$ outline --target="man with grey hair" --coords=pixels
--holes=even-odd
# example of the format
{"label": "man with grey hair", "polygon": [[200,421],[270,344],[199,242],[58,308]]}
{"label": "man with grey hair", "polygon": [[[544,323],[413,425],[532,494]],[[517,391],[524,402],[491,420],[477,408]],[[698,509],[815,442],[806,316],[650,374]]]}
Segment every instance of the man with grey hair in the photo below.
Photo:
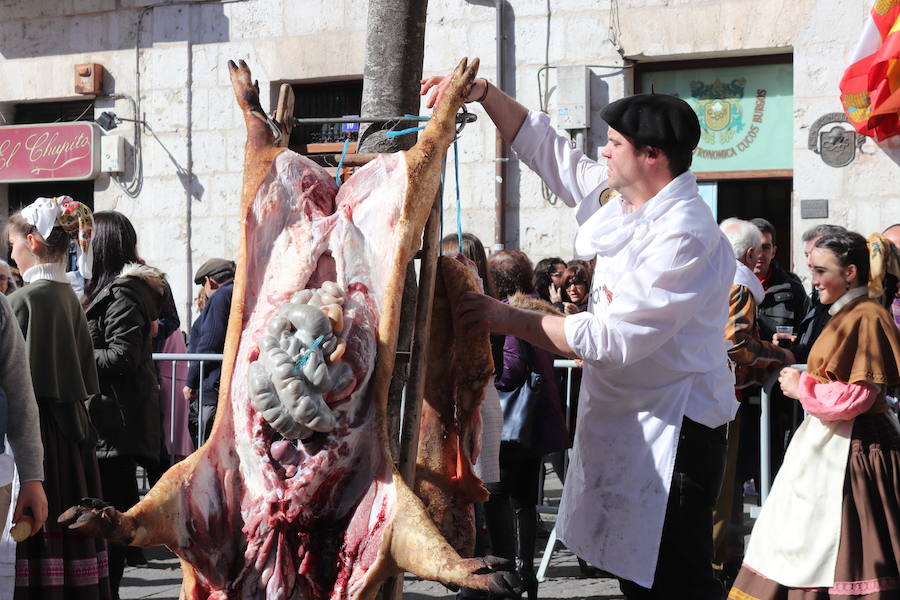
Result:
{"label": "man with grey hair", "polygon": [[[720,224],[720,229],[732,245],[736,263],[736,270],[729,296],[729,317],[723,337],[732,343],[727,355],[734,366],[736,397],[743,401],[744,388],[762,383],[767,374],[783,364],[794,362],[790,352],[761,338],[757,316],[757,306],[765,296],[764,288],[753,271],[762,245],[762,233],[752,222],[729,217]],[[742,481],[737,472],[743,405],[734,420],[728,427],[725,476],[713,516],[714,569],[727,586],[736,574],[742,562],[743,548],[742,520],[743,516]]]}

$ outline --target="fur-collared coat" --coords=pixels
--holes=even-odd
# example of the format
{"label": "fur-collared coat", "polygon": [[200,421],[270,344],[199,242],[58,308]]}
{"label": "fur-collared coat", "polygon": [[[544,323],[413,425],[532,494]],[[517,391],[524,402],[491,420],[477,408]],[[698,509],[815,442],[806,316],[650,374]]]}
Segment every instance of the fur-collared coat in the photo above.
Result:
{"label": "fur-collared coat", "polygon": [[101,290],[86,309],[102,393],[118,403],[124,422],[124,428],[97,431],[100,439],[97,451],[98,457],[128,456],[158,459],[161,446],[161,418],[157,375],[152,359],[152,344],[151,323],[158,318],[166,285],[163,273],[152,267],[135,263],[126,266],[117,278]]}

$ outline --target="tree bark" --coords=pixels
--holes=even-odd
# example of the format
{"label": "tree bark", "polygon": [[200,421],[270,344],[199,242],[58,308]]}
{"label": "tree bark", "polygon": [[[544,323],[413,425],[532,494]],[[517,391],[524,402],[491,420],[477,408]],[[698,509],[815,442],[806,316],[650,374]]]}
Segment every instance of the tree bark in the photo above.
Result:
{"label": "tree bark", "polygon": [[[361,114],[365,117],[398,116],[418,113],[420,101],[420,81],[422,76],[427,0],[369,0],[367,20],[366,56],[364,74]],[[391,123],[381,124],[375,123],[361,132],[359,152],[394,152],[411,148],[417,139],[415,133],[389,138],[385,138],[386,131],[391,127]]]}

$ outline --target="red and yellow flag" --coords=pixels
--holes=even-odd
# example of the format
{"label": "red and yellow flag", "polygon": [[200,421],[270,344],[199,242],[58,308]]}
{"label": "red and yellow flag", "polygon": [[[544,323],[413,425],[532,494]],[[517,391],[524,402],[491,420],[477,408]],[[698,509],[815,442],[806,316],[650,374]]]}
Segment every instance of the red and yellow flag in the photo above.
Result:
{"label": "red and yellow flag", "polygon": [[846,70],[840,84],[841,100],[850,122],[859,133],[871,137],[880,142],[900,134],[900,0],[876,0],[854,53],[852,63]]}

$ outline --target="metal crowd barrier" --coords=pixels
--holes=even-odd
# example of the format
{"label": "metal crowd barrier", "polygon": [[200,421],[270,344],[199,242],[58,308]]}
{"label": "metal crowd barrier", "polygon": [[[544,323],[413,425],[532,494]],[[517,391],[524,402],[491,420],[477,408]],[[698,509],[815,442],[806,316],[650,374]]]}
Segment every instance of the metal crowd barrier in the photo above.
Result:
{"label": "metal crowd barrier", "polygon": [[[761,390],[760,403],[761,414],[760,419],[760,470],[759,495],[759,505],[763,505],[770,491],[774,476],[771,472],[771,437],[770,433],[771,413],[771,389],[777,384],[780,368],[768,376]],[[789,366],[802,371],[806,371],[806,364],[795,364]],[[795,410],[797,406],[797,401],[793,401]]]}
{"label": "metal crowd barrier", "polygon": [[[176,399],[181,392],[177,383],[176,370],[178,362],[200,362],[199,369],[199,375],[200,387],[197,391],[198,413],[198,420],[197,435],[198,447],[205,442],[205,434],[203,426],[203,412],[202,395],[204,380],[204,361],[221,362],[224,354],[157,353],[153,353],[151,358],[159,363],[166,362],[171,362],[171,372],[172,386],[170,404],[169,443],[174,447],[175,437],[175,423]],[[160,364],[160,368],[164,367]]]}
{"label": "metal crowd barrier", "polygon": [[[566,369],[565,403],[566,423],[570,432],[575,421],[573,395],[573,371],[577,366],[575,360],[565,359],[558,359],[553,362],[556,369]],[[537,581],[544,582],[545,574],[556,546],[557,538],[556,528],[554,524],[544,549],[536,575]],[[540,513],[547,514],[558,514],[558,507],[541,505],[537,508]],[[569,459],[569,451],[564,451],[563,470],[567,471]],[[543,498],[543,493],[538,497]]]}

